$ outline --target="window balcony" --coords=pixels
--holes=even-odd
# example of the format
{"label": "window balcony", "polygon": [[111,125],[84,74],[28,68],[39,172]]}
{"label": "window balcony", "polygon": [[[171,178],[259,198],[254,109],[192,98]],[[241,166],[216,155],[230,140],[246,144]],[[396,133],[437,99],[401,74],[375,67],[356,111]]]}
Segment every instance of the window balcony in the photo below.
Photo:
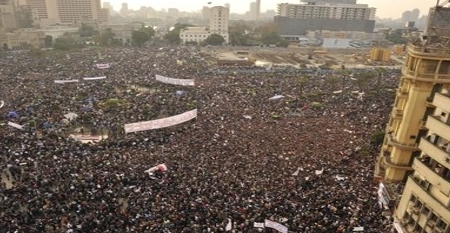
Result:
{"label": "window balcony", "polygon": [[401,119],[403,116],[403,110],[397,109],[395,109],[392,113],[392,117],[396,119]]}
{"label": "window balcony", "polygon": [[433,207],[432,211],[436,213],[439,216],[448,216],[449,212],[449,209],[429,194],[425,187],[424,187],[419,183],[421,182],[419,179],[415,179],[412,175],[407,178],[409,179],[408,180],[405,188],[405,190],[407,186],[410,186],[416,196],[420,197],[420,200],[424,202],[422,203],[427,203],[427,206],[433,206]]}
{"label": "window balcony", "polygon": [[404,87],[400,87],[402,88],[398,88],[397,91],[397,95],[398,97],[402,97],[406,98],[409,92],[409,89]]}
{"label": "window balcony", "polygon": [[382,150],[381,159],[379,169],[376,169],[376,175],[378,175],[377,172],[382,176],[384,172],[386,167],[391,168],[402,170],[412,171],[414,169],[409,165],[411,164],[404,164],[396,163],[392,162],[391,158],[390,157],[390,153],[386,151]]}
{"label": "window balcony", "polygon": [[450,169],[450,153],[442,148],[431,142],[429,139],[425,138],[421,138],[421,140],[419,144],[419,149],[426,154],[431,155],[434,160],[442,165],[447,168]]}
{"label": "window balcony", "polygon": [[[433,168],[421,161],[420,159],[416,158],[413,163],[413,167],[417,173],[418,173],[422,176],[431,184],[438,189],[444,194],[448,197],[450,194],[450,179],[447,179],[442,176],[436,172]],[[440,169],[444,169],[446,168],[442,168]]]}
{"label": "window balcony", "polygon": [[434,73],[421,73],[411,70],[409,70],[407,66],[402,68],[402,73],[405,78],[411,79],[419,81],[427,82],[446,83],[450,83],[450,75],[446,75]]}
{"label": "window balcony", "polygon": [[395,139],[393,134],[389,134],[388,137],[388,144],[392,146],[397,147],[403,150],[416,151],[418,151],[417,144],[415,143],[404,143],[400,142],[396,139]]}
{"label": "window balcony", "polygon": [[448,140],[450,139],[450,125],[447,123],[441,121],[439,116],[433,116],[431,115],[427,117],[427,121],[425,125],[429,130],[442,137]]}
{"label": "window balcony", "polygon": [[450,112],[450,97],[448,94],[436,93],[433,100],[433,105],[447,112]]}

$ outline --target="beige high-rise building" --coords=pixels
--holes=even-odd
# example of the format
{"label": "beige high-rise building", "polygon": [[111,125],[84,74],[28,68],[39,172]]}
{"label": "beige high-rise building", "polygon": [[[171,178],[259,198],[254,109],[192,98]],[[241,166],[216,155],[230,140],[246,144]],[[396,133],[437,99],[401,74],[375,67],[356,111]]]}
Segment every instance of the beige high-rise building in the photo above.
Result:
{"label": "beige high-rise building", "polygon": [[58,24],[77,24],[83,21],[109,22],[109,11],[107,14],[107,10],[102,10],[100,0],[19,0],[19,5],[26,5],[30,7],[37,12],[41,26],[44,26]]}
{"label": "beige high-rise building", "polygon": [[255,2],[251,2],[250,5],[250,9],[249,14],[250,12],[250,17],[252,20],[256,20],[259,19],[260,15],[260,8],[261,0],[256,0]]}
{"label": "beige high-rise building", "polygon": [[216,6],[211,8],[210,9],[211,12],[210,17],[209,28],[210,34],[218,34],[222,36],[225,40],[226,43],[229,43],[229,35],[228,31],[229,23],[229,8],[227,8],[223,6]]}
{"label": "beige high-rise building", "polygon": [[57,4],[57,0],[19,0],[18,3],[20,5],[25,5],[30,7],[36,14],[38,19],[37,20],[41,26],[51,25],[55,24],[60,23],[59,16],[58,18]]}
{"label": "beige high-rise building", "polygon": [[424,36],[413,41],[407,46],[407,57],[402,69],[402,74],[390,120],[387,127],[385,138],[380,155],[377,162],[375,173],[381,180],[379,192],[379,202],[387,208],[391,207],[395,210],[393,228],[400,233],[450,233],[450,43],[447,38],[450,33],[450,8],[443,6],[430,9],[428,28]]}
{"label": "beige high-rise building", "polygon": [[17,29],[18,28],[18,24],[16,18],[15,10],[15,6],[13,2],[9,1],[5,1],[7,2],[0,3],[0,29],[1,29],[6,32],[10,32]]}

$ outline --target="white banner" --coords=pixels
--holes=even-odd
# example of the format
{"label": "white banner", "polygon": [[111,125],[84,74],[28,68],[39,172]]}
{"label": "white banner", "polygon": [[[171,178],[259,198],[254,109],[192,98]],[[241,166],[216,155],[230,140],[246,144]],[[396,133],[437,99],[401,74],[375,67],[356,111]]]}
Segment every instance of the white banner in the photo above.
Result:
{"label": "white banner", "polygon": [[264,228],[265,226],[264,227],[264,222],[254,222],[253,226],[256,228]]}
{"label": "white banner", "polygon": [[106,76],[102,76],[100,77],[86,77],[82,79],[87,81],[91,80],[97,80],[106,79]]}
{"label": "white banner", "polygon": [[60,84],[69,83],[75,83],[80,81],[78,79],[74,79],[72,80],[54,80],[54,83]]}
{"label": "white banner", "polygon": [[194,80],[192,79],[179,79],[166,77],[158,75],[155,75],[155,79],[158,81],[169,84],[179,85],[184,86],[194,86]]}
{"label": "white banner", "polygon": [[127,133],[143,131],[162,128],[168,127],[182,123],[188,121],[197,117],[197,109],[196,109],[177,115],[165,118],[155,120],[140,122],[126,124],[124,125],[125,133]]}
{"label": "white banner", "polygon": [[275,100],[280,99],[285,97],[282,95],[276,95],[274,96],[269,98],[269,100]]}
{"label": "white banner", "polygon": [[8,122],[8,125],[14,128],[21,130],[23,130],[23,126],[12,122]]}
{"label": "white banner", "polygon": [[269,220],[266,219],[264,223],[265,223],[265,227],[274,229],[281,233],[288,233],[288,228],[285,226],[279,223]]}
{"label": "white banner", "polygon": [[108,64],[96,64],[96,67],[99,69],[106,69],[110,68],[110,65]]}
{"label": "white banner", "polygon": [[4,105],[5,104],[4,101],[1,101],[0,103],[0,107],[1,109]]}

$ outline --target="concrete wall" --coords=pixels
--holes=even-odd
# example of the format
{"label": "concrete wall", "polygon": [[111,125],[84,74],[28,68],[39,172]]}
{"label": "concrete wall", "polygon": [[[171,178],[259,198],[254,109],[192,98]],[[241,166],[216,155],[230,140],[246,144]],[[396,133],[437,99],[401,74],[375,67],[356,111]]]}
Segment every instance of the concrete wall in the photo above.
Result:
{"label": "concrete wall", "polygon": [[279,34],[286,35],[306,35],[307,31],[312,30],[320,30],[343,31],[360,31],[369,33],[373,33],[375,25],[375,20],[356,20],[334,19],[296,19],[278,16],[274,17],[274,21],[277,25],[279,30]]}

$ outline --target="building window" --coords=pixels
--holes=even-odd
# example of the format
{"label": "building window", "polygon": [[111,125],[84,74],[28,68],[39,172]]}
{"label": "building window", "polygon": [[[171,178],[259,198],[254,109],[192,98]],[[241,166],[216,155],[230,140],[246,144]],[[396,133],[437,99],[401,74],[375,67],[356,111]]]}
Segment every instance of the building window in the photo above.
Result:
{"label": "building window", "polygon": [[425,206],[422,210],[423,215],[428,216],[430,212],[430,209],[426,207]]}
{"label": "building window", "polygon": [[436,225],[436,227],[441,229],[444,230],[446,229],[448,224],[440,219],[439,220]]}

